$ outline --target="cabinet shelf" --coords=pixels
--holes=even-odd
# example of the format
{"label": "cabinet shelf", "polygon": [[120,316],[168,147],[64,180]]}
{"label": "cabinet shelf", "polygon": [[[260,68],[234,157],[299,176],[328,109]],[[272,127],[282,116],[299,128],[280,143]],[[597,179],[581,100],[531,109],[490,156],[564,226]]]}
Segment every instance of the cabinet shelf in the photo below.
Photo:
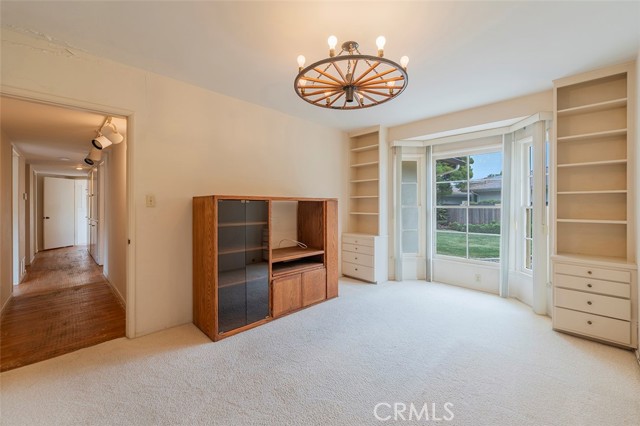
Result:
{"label": "cabinet shelf", "polygon": [[253,226],[268,225],[268,222],[264,221],[260,221],[258,222],[239,222],[219,223],[218,226],[219,228],[232,227],[238,227]]}
{"label": "cabinet shelf", "polygon": [[627,98],[620,98],[606,101],[583,105],[559,110],[557,112],[557,116],[560,117],[573,115],[587,113],[596,112],[614,108],[623,107],[627,105]]}
{"label": "cabinet shelf", "polygon": [[619,136],[626,135],[628,129],[619,129],[597,132],[566,136],[557,137],[557,142],[567,141],[582,140],[586,140],[600,138],[615,136]]}
{"label": "cabinet shelf", "polygon": [[380,214],[376,212],[351,212],[348,214],[355,215],[367,215],[376,216]]}
{"label": "cabinet shelf", "polygon": [[605,220],[583,219],[564,219],[558,218],[556,222],[563,223],[574,223],[597,224],[607,224],[624,225],[628,224],[626,220]]}
{"label": "cabinet shelf", "polygon": [[324,250],[310,247],[303,248],[296,246],[294,247],[287,247],[275,249],[272,250],[272,263],[280,262],[284,262],[292,260],[324,254]]}
{"label": "cabinet shelf", "polygon": [[378,148],[379,146],[379,144],[371,144],[373,145],[369,145],[360,147],[352,148],[351,151],[354,152],[361,152],[374,150]]}
{"label": "cabinet shelf", "polygon": [[364,179],[350,180],[350,183],[360,183],[373,182],[377,182],[380,180],[376,178],[372,178],[370,179]]}
{"label": "cabinet shelf", "polygon": [[624,159],[618,160],[610,160],[600,161],[586,162],[574,163],[558,164],[557,166],[558,168],[573,167],[584,167],[599,166],[619,164],[626,164],[628,160]]}
{"label": "cabinet shelf", "polygon": [[[224,288],[244,284],[250,281],[262,279],[267,279],[268,271],[267,262],[249,265],[247,268],[242,268],[223,272],[219,272],[219,279],[218,288]],[[255,267],[262,264],[261,268]]]}
{"label": "cabinet shelf", "polygon": [[589,194],[626,194],[628,190],[598,190],[594,191],[558,191],[557,194],[560,195],[568,195]]}
{"label": "cabinet shelf", "polygon": [[219,250],[218,253],[220,255],[226,255],[231,254],[244,253],[254,251],[265,250],[269,248],[266,246],[255,246],[253,247],[246,247],[232,248]]}
{"label": "cabinet shelf", "polygon": [[376,166],[380,163],[377,161],[371,161],[373,162],[368,162],[353,164],[350,166],[353,168],[365,167],[372,166]]}

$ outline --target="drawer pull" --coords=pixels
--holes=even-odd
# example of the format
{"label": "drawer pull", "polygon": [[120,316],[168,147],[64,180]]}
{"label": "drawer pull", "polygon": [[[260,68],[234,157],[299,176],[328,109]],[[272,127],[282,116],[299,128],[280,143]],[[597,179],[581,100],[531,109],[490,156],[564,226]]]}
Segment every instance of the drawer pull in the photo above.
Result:
{"label": "drawer pull", "polygon": [[587,323],[588,325],[592,325],[592,321],[590,320],[588,320]]}
{"label": "drawer pull", "polygon": [[355,257],[355,260],[358,260],[358,257]]}
{"label": "drawer pull", "polygon": [[591,272],[593,271],[589,270],[586,272],[590,275],[593,273]]}
{"label": "drawer pull", "polygon": [[355,268],[355,271],[358,271],[358,268]]}
{"label": "drawer pull", "polygon": [[588,305],[592,305],[592,302],[591,301],[587,301],[587,302]]}
{"label": "drawer pull", "polygon": [[590,283],[588,283],[587,286],[588,288],[592,288],[592,284]]}

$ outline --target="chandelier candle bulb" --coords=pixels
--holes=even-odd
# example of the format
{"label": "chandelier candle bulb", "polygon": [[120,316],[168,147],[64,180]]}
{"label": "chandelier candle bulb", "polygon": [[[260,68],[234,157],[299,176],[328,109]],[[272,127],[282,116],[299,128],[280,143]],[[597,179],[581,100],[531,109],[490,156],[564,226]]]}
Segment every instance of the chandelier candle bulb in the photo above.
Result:
{"label": "chandelier candle bulb", "polygon": [[384,51],[384,47],[386,42],[386,38],[384,36],[380,36],[376,39],[376,43],[378,50],[378,55],[379,57],[383,57]]}
{"label": "chandelier candle bulb", "polygon": [[297,62],[299,67],[299,72],[304,67],[306,60],[306,59],[303,55],[299,55],[297,58]]}
{"label": "chandelier candle bulb", "polygon": [[400,62],[402,68],[406,70],[409,61],[409,57],[407,56],[402,56]]}
{"label": "chandelier candle bulb", "polygon": [[335,48],[337,44],[337,37],[336,37],[332,35],[328,38],[328,43],[330,51],[330,57],[334,57],[335,55]]}

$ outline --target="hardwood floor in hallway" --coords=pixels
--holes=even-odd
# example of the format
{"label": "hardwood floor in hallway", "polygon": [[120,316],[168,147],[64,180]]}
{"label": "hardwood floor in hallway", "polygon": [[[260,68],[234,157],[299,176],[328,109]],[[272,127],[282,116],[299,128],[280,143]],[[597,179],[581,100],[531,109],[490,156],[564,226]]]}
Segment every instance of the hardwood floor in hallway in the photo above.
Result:
{"label": "hardwood floor in hallway", "polygon": [[14,288],[14,296],[1,317],[0,372],[37,362],[120,337],[125,337],[125,311],[102,274],[102,269],[91,259],[83,245],[41,252],[37,254],[22,283]]}

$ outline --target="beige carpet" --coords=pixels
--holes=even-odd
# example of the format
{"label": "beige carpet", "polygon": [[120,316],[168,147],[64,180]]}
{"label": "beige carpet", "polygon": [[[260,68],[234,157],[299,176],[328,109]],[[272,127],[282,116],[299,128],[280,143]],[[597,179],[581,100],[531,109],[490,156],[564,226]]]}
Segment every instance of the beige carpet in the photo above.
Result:
{"label": "beige carpet", "polygon": [[[1,374],[1,425],[74,425],[78,424],[167,425],[369,425],[413,423],[393,418],[393,403],[409,407],[402,415],[408,419],[411,403],[419,411],[427,407],[418,423],[469,425],[638,425],[640,417],[640,370],[631,352],[553,332],[548,318],[534,315],[530,308],[518,302],[450,286],[419,282],[389,283],[377,286],[342,280],[340,298],[214,344],[190,324],[134,340],[120,339]],[[383,422],[374,417],[374,407],[379,404],[377,413]],[[448,402],[453,420],[443,406]]]}

